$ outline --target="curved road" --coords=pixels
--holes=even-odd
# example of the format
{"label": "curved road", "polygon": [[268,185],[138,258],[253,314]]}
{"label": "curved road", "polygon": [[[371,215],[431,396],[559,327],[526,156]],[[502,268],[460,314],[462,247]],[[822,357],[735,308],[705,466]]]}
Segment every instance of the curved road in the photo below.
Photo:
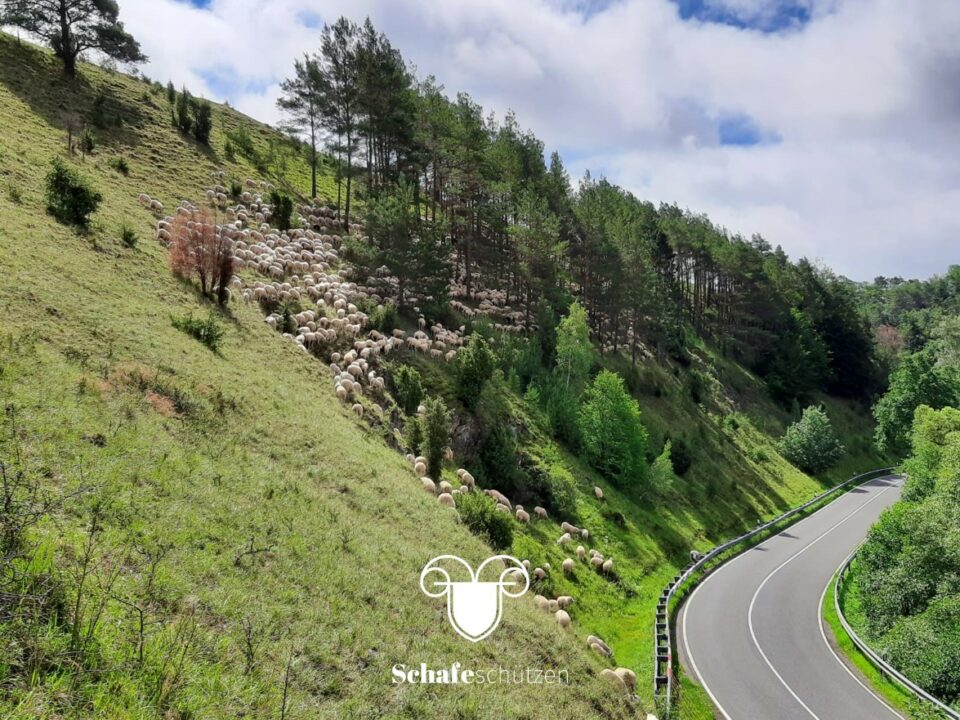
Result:
{"label": "curved road", "polygon": [[891,720],[902,717],[846,667],[827,640],[831,633],[821,620],[821,599],[835,572],[860,543],[883,510],[899,498],[902,482],[897,476],[875,479],[846,493],[817,512],[724,565],[703,581],[685,604],[676,626],[680,658],[689,676],[706,690],[725,720]]}

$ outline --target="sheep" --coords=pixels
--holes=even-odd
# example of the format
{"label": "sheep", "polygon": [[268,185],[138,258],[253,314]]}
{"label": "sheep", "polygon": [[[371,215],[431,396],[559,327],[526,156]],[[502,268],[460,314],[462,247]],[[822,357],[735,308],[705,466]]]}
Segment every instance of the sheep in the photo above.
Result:
{"label": "sheep", "polygon": [[543,507],[539,506],[535,506],[534,513],[538,518],[545,519],[548,517],[547,511]]}
{"label": "sheep", "polygon": [[564,610],[558,609],[555,614],[555,618],[560,626],[565,629],[570,627],[571,623],[571,619],[568,613]]}
{"label": "sheep", "polygon": [[546,612],[549,608],[549,601],[543,596],[538,594],[534,596],[534,603],[537,608]]}
{"label": "sheep", "polygon": [[626,686],[622,678],[609,668],[604,668],[600,673],[600,677],[607,678],[622,690],[627,690]]}
{"label": "sheep", "polygon": [[541,580],[546,577],[546,571],[539,567],[536,567],[533,574],[536,579]]}
{"label": "sheep", "polygon": [[574,599],[572,596],[558,596],[557,600],[559,608],[565,609],[574,603]]}
{"label": "sheep", "polygon": [[426,465],[423,461],[418,461],[414,466],[414,471],[417,476],[422,477],[426,475],[427,469]]}
{"label": "sheep", "polygon": [[560,609],[558,601],[554,599],[548,599],[548,611],[551,613],[556,613]]}
{"label": "sheep", "polygon": [[572,537],[571,537],[570,533],[565,533],[559,537],[556,544],[564,545],[572,541]]}
{"label": "sheep", "polygon": [[619,667],[614,669],[614,673],[616,674],[631,693],[635,691],[636,685],[636,674],[628,668]]}
{"label": "sheep", "polygon": [[447,492],[444,492],[439,495],[437,499],[439,504],[443,506],[448,507],[454,508],[456,505],[453,495]]}
{"label": "sheep", "polygon": [[433,480],[428,477],[420,477],[423,489],[427,492],[432,494],[436,494],[436,486]]}
{"label": "sheep", "polygon": [[439,484],[439,489],[441,493],[451,493],[453,489],[451,484],[446,481],[441,481]]}
{"label": "sheep", "polygon": [[582,545],[578,545],[576,549],[576,554],[579,560],[582,561],[584,560],[586,554],[585,549]]}
{"label": "sheep", "polygon": [[356,414],[358,418],[362,418],[364,413],[364,409],[362,405],[356,402],[352,407],[352,411]]}
{"label": "sheep", "polygon": [[497,503],[495,509],[499,511],[506,512],[504,513],[510,514],[511,512],[510,508],[500,503]]}
{"label": "sheep", "polygon": [[584,541],[589,541],[590,535],[589,531],[586,529],[581,529],[580,536],[581,534],[581,539],[586,540]]}
{"label": "sheep", "polygon": [[346,402],[348,395],[348,390],[343,386],[341,385],[336,388],[336,394],[338,398],[341,402]]}
{"label": "sheep", "polygon": [[525,569],[530,570],[532,563],[527,559],[523,559],[521,563]]}
{"label": "sheep", "polygon": [[595,567],[600,568],[603,564],[604,561],[601,555],[596,555],[591,558],[591,564]]}
{"label": "sheep", "polygon": [[519,508],[516,511],[516,519],[520,522],[529,524],[530,519],[529,514],[525,511]]}
{"label": "sheep", "polygon": [[562,568],[565,573],[571,573],[574,569],[575,564],[574,560],[570,558],[565,558],[562,563]]}
{"label": "sheep", "polygon": [[613,558],[608,559],[602,563],[602,570],[604,574],[608,574],[612,571],[613,567]]}
{"label": "sheep", "polygon": [[597,500],[604,500],[604,495],[603,491],[600,487],[596,486],[592,489]]}
{"label": "sheep", "polygon": [[461,483],[469,488],[473,488],[475,485],[475,480],[473,476],[467,471],[463,469],[463,473],[460,477]]}
{"label": "sheep", "polygon": [[[612,656],[612,651],[608,645],[603,640],[598,637],[593,635],[589,635],[586,640],[588,645],[598,653],[608,656]],[[598,647],[593,648],[594,644]]]}
{"label": "sheep", "polygon": [[565,521],[561,523],[561,529],[568,533],[572,535],[578,535],[580,529]]}
{"label": "sheep", "polygon": [[704,556],[696,550],[692,550],[690,553],[690,558],[692,563],[696,563],[700,561]]}

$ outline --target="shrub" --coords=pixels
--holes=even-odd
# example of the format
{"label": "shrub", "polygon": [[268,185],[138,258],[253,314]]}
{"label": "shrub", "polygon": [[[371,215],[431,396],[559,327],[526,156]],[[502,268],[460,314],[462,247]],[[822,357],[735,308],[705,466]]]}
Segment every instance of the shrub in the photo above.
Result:
{"label": "shrub", "polygon": [[18,186],[11,183],[7,189],[10,200],[14,203],[18,205],[22,203],[22,194]]}
{"label": "shrub", "polygon": [[432,478],[439,478],[442,468],[443,451],[449,441],[450,433],[450,414],[442,398],[436,397],[428,399],[424,404],[425,408],[420,421],[422,424],[424,453],[427,460],[428,472]]}
{"label": "shrub", "polygon": [[552,465],[549,472],[548,487],[548,506],[555,517],[572,519],[577,517],[576,502],[577,491],[574,478],[565,468],[559,465]]}
{"label": "shrub", "polygon": [[205,100],[197,100],[191,103],[193,116],[192,123],[193,136],[199,142],[203,144],[209,144],[210,134],[213,126],[212,115],[212,109],[210,103]]}
{"label": "shrub", "polygon": [[198,340],[214,352],[218,352],[220,344],[225,333],[224,329],[216,319],[215,315],[212,311],[205,320],[198,319],[191,314],[181,317],[170,316],[173,326]]}
{"label": "shrub", "polygon": [[189,134],[191,130],[193,120],[191,116],[191,97],[185,86],[177,97],[176,103],[173,112],[174,123],[176,128],[183,134]]}
{"label": "shrub", "polygon": [[169,248],[171,268],[176,275],[185,278],[195,278],[199,281],[202,294],[208,296],[216,292],[218,304],[225,305],[229,298],[228,284],[233,274],[233,259],[232,246],[229,238],[222,234],[206,210],[202,210],[188,215],[176,215],[171,232],[172,238]]}
{"label": "shrub", "polygon": [[110,160],[109,165],[118,172],[124,175],[129,175],[130,170],[128,162],[123,156],[121,156]]}
{"label": "shrub", "polygon": [[457,509],[464,524],[476,535],[484,539],[496,550],[508,550],[512,545],[513,539],[514,521],[509,514],[496,510],[496,504],[494,500],[481,492],[475,491],[457,496]]}
{"label": "shrub", "polygon": [[230,187],[230,194],[234,199],[238,198],[242,195],[243,191],[242,185],[239,180],[231,180]]}
{"label": "shrub", "polygon": [[687,443],[681,436],[670,440],[671,446],[671,451],[670,455],[674,474],[682,478],[689,470],[692,465],[692,456]]}
{"label": "shrub", "polygon": [[289,230],[291,226],[291,221],[293,210],[293,203],[290,197],[276,191],[272,191],[270,196],[272,209],[272,218],[276,227],[281,230]]}
{"label": "shrub", "polygon": [[230,162],[235,162],[236,160],[235,150],[233,145],[231,141],[227,140],[224,146],[224,152],[226,159]]}
{"label": "shrub", "polygon": [[95,97],[91,108],[90,119],[91,123],[98,129],[106,129],[109,125],[106,109],[106,96],[101,89]]}
{"label": "shrub", "polygon": [[126,247],[131,249],[135,247],[139,239],[137,234],[134,229],[129,226],[125,223],[120,224],[119,236],[122,244]]}
{"label": "shrub", "polygon": [[420,454],[423,444],[423,427],[418,416],[408,417],[404,425],[404,433],[407,446],[410,451],[416,454]]}
{"label": "shrub", "polygon": [[168,101],[172,106],[175,103],[177,95],[175,88],[172,81],[168,81],[166,88],[166,93]]}
{"label": "shrub", "polygon": [[655,458],[650,470],[650,483],[655,493],[662,495],[667,493],[672,488],[674,479],[674,472],[672,460],[672,445],[669,439],[667,440],[660,455]]}
{"label": "shrub", "polygon": [[390,334],[396,326],[396,307],[391,301],[384,304],[376,306],[369,315],[368,320],[369,326],[385,334]]}
{"label": "shrub", "polygon": [[416,413],[417,408],[423,400],[424,394],[421,377],[416,369],[407,365],[400,365],[393,374],[392,378],[395,398],[401,409],[408,415]]}
{"label": "shrub", "polygon": [[84,128],[79,138],[79,145],[82,155],[86,156],[87,155],[92,154],[96,146],[95,138],[89,128]]}
{"label": "shrub", "polygon": [[647,432],[642,423],[638,403],[627,393],[622,377],[608,370],[602,370],[585,391],[579,414],[579,423],[585,457],[590,464],[616,482],[622,485],[633,479],[642,478],[645,470],[644,458],[647,446]]}
{"label": "shrub", "polygon": [[60,158],[55,158],[52,162],[52,168],[46,179],[46,191],[47,209],[59,222],[85,228],[88,224],[90,215],[97,210],[102,200],[102,195],[91,188],[87,181],[73,169],[64,164]]}
{"label": "shrub", "polygon": [[471,409],[475,408],[480,396],[483,386],[492,375],[495,367],[495,358],[486,341],[479,335],[473,333],[468,340],[466,347],[457,354],[457,373],[459,397],[467,407]]}
{"label": "shrub", "polygon": [[787,428],[786,432],[778,445],[778,450],[786,459],[804,472],[815,473],[825,470],[837,463],[844,453],[844,448],[838,438],[823,407],[808,406],[803,412],[801,419]]}

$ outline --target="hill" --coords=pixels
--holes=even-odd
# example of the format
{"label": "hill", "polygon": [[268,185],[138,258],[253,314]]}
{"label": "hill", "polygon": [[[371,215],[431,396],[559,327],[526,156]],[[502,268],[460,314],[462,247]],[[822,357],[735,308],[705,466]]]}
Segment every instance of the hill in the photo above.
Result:
{"label": "hill", "polygon": [[[198,145],[173,129],[163,87],[89,65],[67,82],[51,55],[4,35],[0,37],[0,269],[1,394],[6,411],[2,450],[5,470],[22,486],[21,506],[38,509],[5,580],[26,591],[24,605],[4,608],[1,708],[12,717],[274,717],[286,706],[289,717],[401,716],[471,717],[626,716],[651,707],[652,611],[661,587],[687,560],[691,548],[705,548],[784,509],[854,471],[884,464],[871,448],[869,421],[856,402],[819,395],[850,451],[840,466],[814,479],[781,458],[775,442],[797,413],[773,402],[765,382],[703,340],[693,340],[683,361],[651,353],[635,366],[618,353],[605,353],[597,364],[621,372],[640,404],[654,455],[681,438],[691,457],[690,467],[655,491],[613,485],[557,440],[541,406],[505,374],[490,385],[522,458],[547,476],[572,479],[571,520],[591,530],[591,546],[616,560],[612,577],[581,567],[569,578],[559,571],[570,550],[556,544],[563,516],[514,528],[511,553],[554,570],[534,591],[550,596],[573,595],[573,631],[564,632],[528,598],[511,602],[500,630],[478,646],[459,641],[443,620],[441,607],[421,594],[416,581],[426,560],[452,551],[475,563],[492,550],[423,491],[397,447],[405,441],[388,398],[386,423],[368,412],[362,422],[336,399],[329,368],[264,323],[261,307],[236,297],[222,311],[170,273],[166,248],[154,240],[156,219],[136,198],[145,192],[172,211],[182,199],[200,204],[216,170],[231,180],[268,180],[303,199],[310,185],[302,148],[225,106],[215,105],[211,146]],[[66,155],[66,127],[102,112],[91,156],[68,159],[105,197],[85,234],[58,224],[45,212],[44,179],[53,157]],[[543,692],[507,683],[469,690],[391,685],[394,664],[446,666],[455,661],[469,667],[568,669],[570,682]],[[464,438],[442,476],[455,484],[455,467],[475,461],[475,416],[459,398],[455,365],[403,348],[389,362],[419,368],[429,393],[444,397]],[[213,314],[226,333],[215,353],[170,322],[191,315]],[[632,668],[638,675],[638,700],[629,700],[598,674],[613,665]],[[614,649],[613,662],[589,651],[585,637],[598,634]],[[335,202],[336,186],[328,164],[320,182],[321,201]],[[418,327],[416,314],[400,314],[397,325],[412,335]],[[120,241],[124,223],[140,236],[133,248]],[[244,284],[258,283],[255,272],[242,272]],[[491,326],[475,327],[506,343]]]}

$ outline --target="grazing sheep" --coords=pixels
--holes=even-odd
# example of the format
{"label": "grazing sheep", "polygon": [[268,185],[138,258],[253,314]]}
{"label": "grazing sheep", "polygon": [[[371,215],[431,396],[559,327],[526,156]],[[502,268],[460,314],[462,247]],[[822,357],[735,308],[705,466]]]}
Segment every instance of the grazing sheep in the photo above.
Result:
{"label": "grazing sheep", "polygon": [[604,668],[600,673],[600,677],[607,678],[612,682],[620,689],[625,691],[627,688],[622,678],[609,668]]}
{"label": "grazing sheep", "polygon": [[453,495],[447,492],[444,492],[439,495],[437,499],[439,504],[443,506],[454,508],[456,505]]}
{"label": "grazing sheep", "polygon": [[548,609],[550,613],[556,613],[560,609],[558,601],[554,599],[550,599],[548,602]]}
{"label": "grazing sheep", "polygon": [[558,609],[555,614],[555,618],[560,626],[565,629],[570,627],[571,623],[571,619],[568,613],[564,610]]}
{"label": "grazing sheep", "polygon": [[561,523],[561,529],[568,533],[572,535],[578,535],[580,531],[577,527],[565,521]]}
{"label": "grazing sheep", "polygon": [[336,394],[338,398],[341,402],[346,402],[348,395],[348,390],[343,386],[341,385],[336,388]]}
{"label": "grazing sheep", "polygon": [[596,486],[592,489],[597,500],[604,500],[604,495],[603,491],[600,487]]}
{"label": "grazing sheep", "polygon": [[631,693],[635,691],[636,685],[636,674],[628,668],[619,667],[614,670],[615,675],[616,674]]}
{"label": "grazing sheep", "polygon": [[516,519],[520,522],[525,523],[529,523],[530,517],[528,513],[523,510],[519,508],[516,511]]}
{"label": "grazing sheep", "polygon": [[539,567],[536,567],[533,574],[536,579],[541,580],[546,577],[546,571]]}
{"label": "grazing sheep", "polygon": [[602,654],[608,656],[612,656],[612,651],[606,643],[601,639],[593,635],[589,635],[587,638],[587,642],[589,646],[597,645],[597,649],[594,650]]}
{"label": "grazing sheep", "polygon": [[475,485],[475,480],[473,476],[468,472],[465,469],[460,477],[461,483],[469,488],[473,488]]}
{"label": "grazing sheep", "polygon": [[532,563],[527,559],[523,559],[521,563],[525,569],[530,570]]}
{"label": "grazing sheep", "polygon": [[362,405],[356,402],[352,407],[353,412],[359,417],[357,418],[362,418],[364,413],[364,409]]}
{"label": "grazing sheep", "polygon": [[565,609],[574,603],[574,599],[572,596],[558,596],[557,600],[559,608]]}
{"label": "grazing sheep", "polygon": [[575,561],[570,558],[565,558],[562,563],[562,568],[565,573],[569,573],[573,571],[575,566]]}
{"label": "grazing sheep", "polygon": [[534,513],[538,518],[545,519],[548,517],[547,511],[543,507],[539,506],[535,506]]}
{"label": "grazing sheep", "polygon": [[503,504],[499,503],[498,502],[495,508],[495,509],[510,514],[511,512],[510,508]]}
{"label": "grazing sheep", "polygon": [[690,551],[690,558],[692,563],[699,562],[703,558],[702,554],[695,550]]}
{"label": "grazing sheep", "polygon": [[538,594],[534,596],[534,602],[536,607],[541,610],[545,611],[545,612],[549,610],[549,601],[543,596]]}
{"label": "grazing sheep", "polygon": [[421,477],[422,486],[424,490],[432,494],[436,494],[436,486],[433,480],[428,477]]}
{"label": "grazing sheep", "polygon": [[570,533],[565,533],[557,540],[557,544],[564,545],[572,541],[572,537],[571,537]]}
{"label": "grazing sheep", "polygon": [[423,461],[418,461],[414,466],[414,472],[418,477],[422,477],[426,475],[427,469],[426,465]]}
{"label": "grazing sheep", "polygon": [[612,571],[613,567],[613,559],[611,558],[603,562],[602,566],[602,570],[604,574],[608,574]]}
{"label": "grazing sheep", "polygon": [[584,547],[581,545],[579,545],[576,550],[576,554],[579,560],[582,561],[584,560],[586,552]]}
{"label": "grazing sheep", "polygon": [[589,541],[590,535],[589,531],[586,529],[582,529],[580,533],[582,539],[586,541]]}
{"label": "grazing sheep", "polygon": [[441,481],[439,484],[439,489],[441,493],[451,493],[453,489],[451,484],[446,481]]}
{"label": "grazing sheep", "polygon": [[604,561],[602,555],[594,555],[590,561],[593,566],[598,568],[602,566]]}

